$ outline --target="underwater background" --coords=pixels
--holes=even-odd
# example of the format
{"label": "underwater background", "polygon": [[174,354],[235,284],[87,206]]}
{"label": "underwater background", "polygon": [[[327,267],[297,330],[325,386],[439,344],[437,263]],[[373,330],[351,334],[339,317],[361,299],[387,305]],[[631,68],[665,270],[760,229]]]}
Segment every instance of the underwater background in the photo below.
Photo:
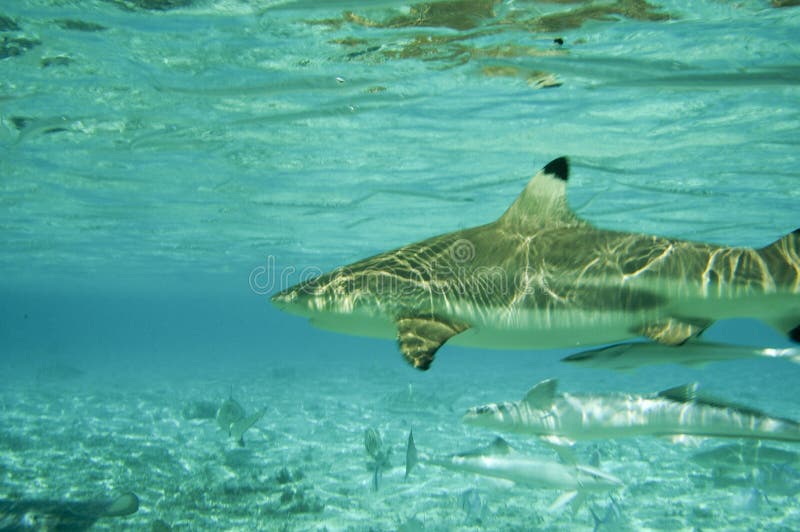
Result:
{"label": "underwater background", "polygon": [[[489,222],[501,215],[537,170],[556,156],[570,157],[569,203],[581,216],[599,227],[732,245],[763,246],[800,226],[800,10],[792,0],[596,1],[457,0],[423,3],[403,1],[17,0],[0,3],[0,499],[10,501],[97,501],[133,490],[140,500],[139,512],[124,518],[99,517],[95,530],[799,530],[800,447],[770,443],[793,458],[722,471],[696,459],[696,454],[732,443],[713,439],[687,446],[654,437],[580,443],[575,452],[625,481],[625,489],[591,498],[577,511],[547,511],[559,492],[505,484],[423,464],[404,479],[405,442],[412,427],[419,453],[445,455],[487,444],[495,435],[460,423],[465,408],[492,401],[517,400],[542,379],[558,378],[564,391],[649,393],[696,380],[713,394],[796,419],[800,367],[787,360],[734,360],[697,369],[665,364],[627,373],[568,366],[559,360],[576,350],[508,351],[443,347],[429,372],[416,372],[403,361],[394,342],[333,334],[271,307],[268,295],[311,275],[433,235]],[[710,340],[774,347],[790,346],[785,338],[753,320],[716,323],[704,336]],[[249,413],[265,409],[240,448],[215,421],[216,408],[232,396]],[[367,428],[377,428],[390,454],[377,492],[363,439]],[[53,517],[4,517],[0,506],[1,529],[54,529]],[[507,441],[523,452],[555,461],[555,454],[531,438],[509,436]]]}

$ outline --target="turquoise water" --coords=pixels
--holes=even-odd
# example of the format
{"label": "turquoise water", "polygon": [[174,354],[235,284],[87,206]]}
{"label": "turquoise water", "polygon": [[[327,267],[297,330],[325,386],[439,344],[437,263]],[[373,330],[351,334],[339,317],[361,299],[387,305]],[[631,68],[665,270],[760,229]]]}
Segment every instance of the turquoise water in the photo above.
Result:
{"label": "turquoise water", "polygon": [[[157,520],[176,530],[566,530],[594,528],[591,511],[604,520],[599,530],[749,529],[788,530],[800,528],[798,463],[771,463],[723,475],[691,459],[698,448],[650,438],[578,444],[581,461],[599,455],[601,466],[626,482],[623,490],[590,498],[577,512],[546,510],[560,492],[508,485],[424,465],[404,480],[404,444],[412,425],[420,453],[449,454],[489,443],[493,434],[461,425],[461,412],[485,401],[517,400],[537,381],[556,376],[565,390],[652,392],[694,380],[715,393],[782,416],[795,417],[800,368],[784,360],[750,360],[711,365],[701,370],[672,366],[646,367],[632,374],[568,367],[558,361],[570,350],[514,352],[443,347],[429,373],[408,369],[393,343],[327,333],[272,308],[267,297],[287,282],[430,236],[491,221],[503,213],[536,170],[558,155],[570,157],[569,203],[596,226],[732,245],[762,246],[797,228],[800,171],[800,9],[769,1],[557,2],[474,0],[415,5],[405,2],[28,0],[0,2],[0,291],[0,500],[97,500],[132,489],[141,499],[140,511],[124,520],[99,519],[95,528],[150,529]],[[221,404],[231,393],[248,412],[267,409],[239,449],[212,420],[186,419],[184,409],[198,400]],[[777,347],[789,342],[755,321],[735,321],[712,326],[709,339]],[[374,493],[363,436],[373,426],[394,451],[378,491]],[[554,453],[530,438],[507,438],[525,453],[556,460]],[[730,442],[708,440],[699,449],[711,449]],[[484,509],[469,512],[476,493]],[[796,453],[796,445],[769,444]]]}

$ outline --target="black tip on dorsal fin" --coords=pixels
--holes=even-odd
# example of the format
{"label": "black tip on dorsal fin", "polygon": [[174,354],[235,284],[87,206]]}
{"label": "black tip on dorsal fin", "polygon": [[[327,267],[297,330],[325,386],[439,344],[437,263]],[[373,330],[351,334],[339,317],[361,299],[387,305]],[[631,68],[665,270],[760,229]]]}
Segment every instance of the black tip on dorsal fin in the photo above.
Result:
{"label": "black tip on dorsal fin", "polygon": [[551,174],[564,181],[568,181],[569,166],[567,157],[560,157],[553,160],[546,165],[543,169],[544,173]]}

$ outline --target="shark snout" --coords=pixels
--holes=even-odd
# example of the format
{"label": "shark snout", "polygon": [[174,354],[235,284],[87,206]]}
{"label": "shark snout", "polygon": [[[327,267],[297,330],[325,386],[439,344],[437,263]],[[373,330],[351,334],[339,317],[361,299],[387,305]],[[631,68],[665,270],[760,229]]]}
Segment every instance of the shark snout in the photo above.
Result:
{"label": "shark snout", "polygon": [[279,309],[291,313],[304,313],[308,306],[308,296],[303,293],[297,286],[295,286],[276,293],[271,298],[271,303]]}
{"label": "shark snout", "polygon": [[285,290],[272,295],[270,299],[273,305],[274,305],[280,309],[283,310],[292,303],[296,300],[296,292],[293,290]]}

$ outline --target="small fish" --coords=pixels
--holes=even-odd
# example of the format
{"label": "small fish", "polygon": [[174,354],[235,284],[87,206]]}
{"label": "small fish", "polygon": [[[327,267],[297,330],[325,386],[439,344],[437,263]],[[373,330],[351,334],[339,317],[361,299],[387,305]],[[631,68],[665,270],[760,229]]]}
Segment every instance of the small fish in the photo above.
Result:
{"label": "small fish", "polygon": [[651,395],[623,394],[556,394],[557,380],[551,379],[536,384],[521,401],[480,406],[469,409],[462,419],[466,424],[503,431],[536,435],[554,443],[563,445],[579,439],[598,439],[641,436],[681,436],[724,437],[800,441],[800,423],[790,419],[774,417],[755,409],[700,395],[696,383],[673,388]]}
{"label": "small fish", "polygon": [[486,502],[480,495],[477,489],[472,488],[463,492],[460,497],[461,508],[466,512],[465,524],[469,525],[480,524],[484,521],[488,510]]}
{"label": "small fish", "polygon": [[691,340],[680,346],[665,346],[655,343],[638,342],[620,343],[601,348],[582,351],[565,357],[561,361],[586,367],[599,368],[620,371],[631,371],[646,365],[671,364],[679,364],[691,367],[703,367],[710,363],[731,360],[754,358],[781,358],[800,365],[800,348],[764,348]]}
{"label": "small fish", "polygon": [[216,416],[217,423],[221,429],[227,432],[230,437],[231,434],[231,428],[233,424],[241,419],[245,416],[244,408],[235,400],[231,396],[226,400],[225,400],[218,410]]}
{"label": "small fish", "polygon": [[12,500],[0,499],[0,530],[17,531],[59,530],[82,531],[89,530],[98,519],[109,517],[120,517],[130,515],[138,511],[139,505],[139,499],[134,493],[128,492],[111,501],[82,501],[78,502],[29,499],[20,499]]}
{"label": "small fish", "polygon": [[230,396],[220,407],[217,412],[216,419],[220,428],[228,433],[229,437],[233,438],[240,447],[244,447],[243,434],[263,417],[265,413],[265,408],[247,417],[243,407]]}
{"label": "small fish", "polygon": [[365,438],[364,440],[365,448],[372,461],[368,464],[373,473],[372,485],[373,491],[378,491],[379,487],[379,482],[382,475],[382,471],[390,467],[389,457],[391,453],[391,449],[384,449],[382,440],[380,434],[377,429],[370,427],[365,432]]}
{"label": "small fish", "polygon": [[598,532],[603,525],[606,525],[606,528],[610,528],[621,517],[622,513],[617,502],[611,494],[609,494],[610,503],[606,508],[603,518],[599,517],[592,507],[589,509],[593,520],[593,532]]}
{"label": "small fish", "polygon": [[[582,503],[587,493],[600,491],[605,492],[621,488],[624,484],[619,478],[595,468],[575,463],[562,463],[531,458],[514,450],[503,438],[497,437],[490,445],[471,451],[456,454],[443,458],[428,458],[427,462],[440,467],[464,473],[471,473],[513,482],[535,488],[545,489],[566,490],[550,507],[551,512],[571,503],[576,510]],[[409,438],[409,445],[413,443],[413,439]],[[570,455],[562,454],[562,458]]]}

